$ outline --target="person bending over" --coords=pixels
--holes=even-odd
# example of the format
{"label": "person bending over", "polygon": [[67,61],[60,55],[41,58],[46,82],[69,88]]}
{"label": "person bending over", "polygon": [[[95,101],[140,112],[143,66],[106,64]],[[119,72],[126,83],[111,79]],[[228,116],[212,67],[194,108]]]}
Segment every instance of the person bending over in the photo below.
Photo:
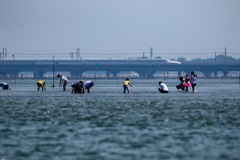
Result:
{"label": "person bending over", "polygon": [[72,92],[73,93],[74,91],[74,94],[80,93],[78,94],[84,94],[84,85],[83,80],[81,80],[75,84],[72,85],[72,88],[74,85],[74,88]]}
{"label": "person bending over", "polygon": [[44,80],[41,80],[37,82],[38,90],[39,92],[39,88],[42,88],[42,91],[46,91],[45,82]]}
{"label": "person bending over", "polygon": [[90,95],[91,93],[91,89],[94,84],[94,82],[92,81],[87,81],[85,82],[84,83],[84,92],[82,93],[84,93],[86,89]]}
{"label": "person bending over", "polygon": [[1,86],[3,90],[10,90],[12,89],[8,87],[10,86],[5,82],[0,82],[0,88]]}
{"label": "person bending over", "polygon": [[59,74],[56,76],[60,79],[59,86],[59,87],[63,86],[63,91],[66,91],[66,86],[68,82],[68,79],[64,76]]}

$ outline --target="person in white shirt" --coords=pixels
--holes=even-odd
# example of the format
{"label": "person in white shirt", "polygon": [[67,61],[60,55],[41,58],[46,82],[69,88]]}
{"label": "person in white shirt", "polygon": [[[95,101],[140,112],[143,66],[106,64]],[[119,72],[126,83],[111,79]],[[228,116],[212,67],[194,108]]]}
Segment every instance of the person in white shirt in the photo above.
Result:
{"label": "person in white shirt", "polygon": [[168,88],[166,84],[162,83],[162,81],[160,81],[159,84],[159,89],[158,87],[159,92],[164,93],[168,93],[169,92]]}
{"label": "person in white shirt", "polygon": [[60,79],[59,86],[59,87],[63,86],[63,91],[66,91],[66,86],[68,82],[68,79],[64,76],[59,74],[56,76]]}

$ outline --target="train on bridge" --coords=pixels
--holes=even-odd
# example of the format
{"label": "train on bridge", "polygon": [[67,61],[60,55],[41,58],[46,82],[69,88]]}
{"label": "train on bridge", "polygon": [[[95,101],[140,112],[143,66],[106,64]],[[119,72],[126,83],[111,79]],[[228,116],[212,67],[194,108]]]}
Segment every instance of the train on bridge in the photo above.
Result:
{"label": "train on bridge", "polygon": [[[55,64],[64,64],[73,65],[81,63],[102,63],[106,64],[117,63],[153,63],[170,64],[181,64],[181,62],[176,61],[168,59],[87,59],[75,60],[57,59],[58,60],[54,60]],[[50,59],[46,60],[0,60],[0,65],[8,64],[12,63],[19,64],[41,64],[39,65],[46,64],[53,64],[53,60],[49,60]]]}
{"label": "train on bridge", "polygon": [[106,78],[110,77],[113,78],[117,78],[120,71],[121,72],[133,72],[137,73],[139,78],[153,78],[155,73],[160,72],[177,72],[176,76],[180,76],[184,73],[189,73],[192,71],[198,71],[202,73],[207,77],[214,75],[215,78],[218,72],[222,72],[225,78],[231,72],[240,72],[240,64],[184,64],[186,63],[181,64],[180,62],[167,59],[88,59],[74,60],[58,59],[56,60],[0,60],[0,78],[9,77],[15,75],[19,76],[19,73],[26,72],[33,72],[33,78],[44,78],[45,72],[53,72],[53,65],[56,74],[58,73],[69,72],[71,77],[78,78],[83,77],[83,74],[89,71],[92,72],[104,72]]}

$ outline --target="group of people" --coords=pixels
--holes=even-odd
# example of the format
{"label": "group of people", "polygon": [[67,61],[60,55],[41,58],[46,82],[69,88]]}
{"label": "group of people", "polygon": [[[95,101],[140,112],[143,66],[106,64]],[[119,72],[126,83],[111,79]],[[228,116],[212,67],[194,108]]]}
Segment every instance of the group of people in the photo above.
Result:
{"label": "group of people", "polygon": [[[196,84],[197,76],[192,70],[190,78],[187,73],[185,77],[186,78],[180,77],[179,78],[179,79],[181,83],[175,87],[178,89],[182,89],[182,91],[184,91],[188,92],[188,87],[192,87],[192,91],[195,92],[196,92],[195,88]],[[162,93],[167,93],[169,92],[168,88],[166,84],[162,83],[162,81],[159,82],[159,86],[158,90]]]}
{"label": "group of people", "polygon": [[[94,84],[94,82],[93,81],[89,81],[83,82],[83,80],[80,80],[80,81],[76,83],[71,85],[72,89],[72,92],[70,93],[78,94],[76,93],[80,94],[84,94],[86,89],[89,92],[87,93],[91,93],[91,89]],[[66,87],[68,83],[68,79],[64,76],[59,74],[56,76],[60,79],[59,86],[59,87],[63,87],[63,91],[66,91]],[[38,90],[38,92],[41,87],[42,89],[42,91],[46,91],[45,82],[44,80],[41,80],[37,82]]]}
{"label": "group of people", "polygon": [[[197,79],[197,74],[196,76],[192,70],[190,78],[187,73],[185,78],[181,77],[178,79],[182,82],[180,84],[175,87],[178,89],[182,89],[184,91],[188,92],[188,87],[192,87],[192,91],[195,92],[196,81]],[[159,81],[159,85],[158,89],[160,93],[168,93],[169,91],[169,90],[166,84],[165,84],[161,81]],[[132,86],[128,78],[127,77],[123,85],[124,94],[125,94],[127,90],[129,94],[130,92],[129,86],[133,87]]]}
{"label": "group of people", "polygon": [[[180,79],[181,83],[175,87],[178,89],[182,89],[184,91],[188,92],[188,87],[192,87],[192,91],[195,92],[196,81],[197,79],[197,74],[196,76],[192,70],[190,78],[187,73],[185,77],[186,78],[180,77],[179,76],[179,81]],[[93,81],[89,81],[83,82],[85,81],[81,80],[80,81],[76,83],[71,85],[72,89],[72,94],[84,94],[86,89],[89,92],[87,93],[91,93],[91,89],[94,84],[94,82]],[[63,87],[63,91],[66,91],[66,87],[68,83],[68,79],[64,76],[59,74],[56,76],[60,79],[59,86],[59,87]],[[123,84],[123,90],[124,94],[126,94],[126,90],[129,94],[131,93],[130,90],[129,86],[133,87],[133,86],[130,82],[129,78],[126,78],[125,82]],[[160,93],[168,93],[169,91],[168,86],[161,81],[160,80],[158,89]],[[41,80],[37,82],[38,90],[38,92],[41,87],[42,89],[42,91],[46,91],[45,82],[44,80]],[[7,83],[3,82],[0,82],[0,87],[4,88],[2,89],[5,90],[10,90],[10,89]]]}
{"label": "group of people", "polygon": [[83,80],[81,80],[75,84],[70,85],[72,86],[72,95],[73,93],[76,94],[84,94],[85,92],[86,89],[90,95],[91,92],[91,89],[94,84],[94,83],[93,81],[89,81],[83,82]]}
{"label": "group of people", "polygon": [[195,88],[196,84],[197,76],[192,70],[190,78],[187,73],[185,77],[186,78],[180,77],[179,78],[179,79],[181,83],[175,87],[178,89],[182,89],[184,92],[184,89],[187,93],[188,91],[188,87],[192,87],[192,91],[195,92],[196,92]]}
{"label": "group of people", "polygon": [[[134,86],[130,83],[129,78],[126,78],[125,82],[123,84],[123,90],[124,94],[126,94],[126,90],[129,94],[131,93],[130,90],[129,86],[133,87]],[[162,93],[168,93],[169,92],[168,88],[166,84],[162,83],[162,81],[159,82],[159,86],[158,90]]]}

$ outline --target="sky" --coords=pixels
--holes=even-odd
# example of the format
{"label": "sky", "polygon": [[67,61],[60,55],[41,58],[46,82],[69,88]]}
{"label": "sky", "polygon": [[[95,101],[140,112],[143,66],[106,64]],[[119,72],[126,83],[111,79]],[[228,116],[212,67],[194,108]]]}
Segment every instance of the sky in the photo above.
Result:
{"label": "sky", "polygon": [[15,54],[15,58],[48,58],[53,55],[57,58],[70,58],[71,52],[76,52],[76,48],[80,47],[80,53],[82,58],[117,58],[140,57],[144,54],[148,58],[151,46],[153,50],[153,57],[172,58],[184,57],[188,59],[197,58],[212,58],[216,55],[223,54],[226,46],[227,50],[227,55],[236,58],[240,58],[240,0],[135,0],[123,0],[119,1],[109,0],[0,0],[0,53],[3,48],[7,48],[9,59],[11,54]]}

